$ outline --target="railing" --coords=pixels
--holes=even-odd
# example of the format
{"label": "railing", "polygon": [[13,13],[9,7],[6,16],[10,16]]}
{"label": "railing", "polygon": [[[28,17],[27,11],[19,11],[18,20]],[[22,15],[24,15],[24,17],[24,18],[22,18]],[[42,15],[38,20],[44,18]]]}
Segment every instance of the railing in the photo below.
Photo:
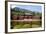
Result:
{"label": "railing", "polygon": [[19,20],[30,19],[41,19],[41,17],[39,16],[12,16],[11,19],[14,20]]}

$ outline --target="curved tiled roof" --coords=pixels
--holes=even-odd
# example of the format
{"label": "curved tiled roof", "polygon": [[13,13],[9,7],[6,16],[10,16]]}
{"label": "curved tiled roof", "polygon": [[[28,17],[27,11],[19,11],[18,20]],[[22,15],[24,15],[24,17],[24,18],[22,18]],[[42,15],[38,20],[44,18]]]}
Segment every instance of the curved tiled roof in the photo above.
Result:
{"label": "curved tiled roof", "polygon": [[30,13],[25,13],[25,15],[33,15]]}

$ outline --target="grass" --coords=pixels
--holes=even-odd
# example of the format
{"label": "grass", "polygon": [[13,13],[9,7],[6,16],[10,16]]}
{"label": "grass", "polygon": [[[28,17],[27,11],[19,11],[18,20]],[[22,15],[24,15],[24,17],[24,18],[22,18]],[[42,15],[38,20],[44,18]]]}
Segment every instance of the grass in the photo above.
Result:
{"label": "grass", "polygon": [[31,21],[33,22],[29,21],[31,22],[25,21],[27,22],[23,21],[25,22],[19,22],[15,21],[11,22],[11,27],[14,27],[10,29],[15,29],[26,28],[34,28],[41,27],[41,22],[39,21]]}

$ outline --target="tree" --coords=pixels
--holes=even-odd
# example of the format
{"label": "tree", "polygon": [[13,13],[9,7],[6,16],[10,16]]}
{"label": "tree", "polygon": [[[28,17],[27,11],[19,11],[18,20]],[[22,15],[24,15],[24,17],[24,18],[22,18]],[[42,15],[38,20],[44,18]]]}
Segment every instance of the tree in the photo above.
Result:
{"label": "tree", "polygon": [[33,16],[35,16],[35,12],[32,12]]}

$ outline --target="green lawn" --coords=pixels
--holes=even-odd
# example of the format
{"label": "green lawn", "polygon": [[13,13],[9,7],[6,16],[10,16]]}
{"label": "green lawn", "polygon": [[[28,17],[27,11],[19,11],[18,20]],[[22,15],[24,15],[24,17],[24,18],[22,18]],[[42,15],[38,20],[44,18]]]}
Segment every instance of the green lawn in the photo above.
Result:
{"label": "green lawn", "polygon": [[11,23],[11,27],[14,27],[10,29],[15,29],[26,28],[34,28],[41,27],[41,22],[39,21],[35,21],[29,22],[25,21],[27,22],[18,22],[14,21],[16,22],[12,21]]}

